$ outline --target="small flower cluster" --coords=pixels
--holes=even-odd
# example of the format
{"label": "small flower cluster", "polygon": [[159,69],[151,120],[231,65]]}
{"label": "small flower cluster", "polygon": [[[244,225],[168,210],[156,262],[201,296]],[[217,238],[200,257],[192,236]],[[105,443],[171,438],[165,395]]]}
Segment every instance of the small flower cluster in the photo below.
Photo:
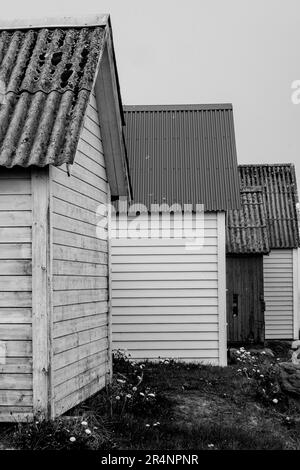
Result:
{"label": "small flower cluster", "polygon": [[236,351],[237,359],[236,357],[237,362],[243,366],[237,369],[237,373],[247,378],[250,382],[255,391],[256,397],[266,404],[277,405],[280,401],[280,387],[278,383],[278,370],[275,363],[264,363],[264,357],[263,352],[261,358],[257,355],[252,354],[243,347]]}
{"label": "small flower cluster", "polygon": [[127,411],[137,409],[144,409],[152,405],[156,398],[156,392],[145,386],[143,382],[145,363],[138,363],[132,360],[130,355],[125,351],[119,350],[113,353],[115,375],[111,385],[110,391],[112,407],[112,414],[121,416]]}

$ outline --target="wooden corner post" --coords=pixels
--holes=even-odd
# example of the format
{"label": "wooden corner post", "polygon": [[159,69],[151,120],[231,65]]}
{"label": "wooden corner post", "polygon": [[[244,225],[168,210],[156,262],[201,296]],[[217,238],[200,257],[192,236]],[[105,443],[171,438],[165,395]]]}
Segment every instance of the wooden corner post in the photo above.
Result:
{"label": "wooden corner post", "polygon": [[50,417],[50,402],[49,398],[50,388],[50,349],[49,344],[50,300],[50,289],[49,285],[50,271],[50,229],[49,224],[50,198],[49,167],[44,168],[33,168],[31,173],[32,179],[32,280],[32,337],[33,359],[33,412],[36,417],[42,419]]}
{"label": "wooden corner post", "polygon": [[220,212],[217,214],[218,234],[218,305],[219,327],[219,366],[227,366],[227,329],[226,306],[226,227],[225,212]]}

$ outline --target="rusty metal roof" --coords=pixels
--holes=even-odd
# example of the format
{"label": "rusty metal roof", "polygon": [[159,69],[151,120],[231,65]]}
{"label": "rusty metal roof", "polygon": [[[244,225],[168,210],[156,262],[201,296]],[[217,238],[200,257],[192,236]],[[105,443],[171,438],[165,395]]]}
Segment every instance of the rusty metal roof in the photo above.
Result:
{"label": "rusty metal roof", "polygon": [[134,202],[143,204],[150,209],[151,204],[193,204],[204,204],[206,211],[220,211],[240,207],[238,172],[232,106],[228,104],[221,105],[215,104],[208,105],[138,106],[124,106],[126,124],[125,131]]}
{"label": "rusty metal roof", "polygon": [[50,164],[57,166],[66,163],[73,163],[84,116],[94,82],[97,66],[104,44],[104,28],[93,25],[93,27],[40,28],[34,29],[0,30],[0,165],[7,167],[18,165],[25,167],[32,165],[43,166]]}
{"label": "rusty metal roof", "polygon": [[290,164],[280,164],[276,165],[239,165],[240,186],[242,209],[238,211],[229,211],[227,215],[227,252],[234,254],[259,253],[268,253],[270,249],[291,248],[299,248],[299,235],[297,209],[298,198],[296,177],[294,165]]}

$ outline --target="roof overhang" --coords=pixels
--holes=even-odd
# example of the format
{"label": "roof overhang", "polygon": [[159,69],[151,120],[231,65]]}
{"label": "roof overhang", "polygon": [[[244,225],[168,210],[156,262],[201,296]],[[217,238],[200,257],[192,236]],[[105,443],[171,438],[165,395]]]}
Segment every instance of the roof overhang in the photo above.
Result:
{"label": "roof overhang", "polygon": [[131,200],[132,196],[127,155],[123,128],[125,124],[118,76],[116,63],[110,19],[108,18],[106,29],[105,45],[95,82],[95,91],[101,130],[101,134],[106,162],[106,168],[110,185],[112,198],[127,197]]}

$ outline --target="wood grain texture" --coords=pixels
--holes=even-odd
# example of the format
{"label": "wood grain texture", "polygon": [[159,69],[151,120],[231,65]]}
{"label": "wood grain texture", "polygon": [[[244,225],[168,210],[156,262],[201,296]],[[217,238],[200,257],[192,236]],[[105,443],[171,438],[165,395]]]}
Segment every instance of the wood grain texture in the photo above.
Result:
{"label": "wood grain texture", "polygon": [[34,413],[39,415],[44,418],[48,417],[49,395],[50,352],[49,335],[50,295],[49,285],[50,253],[49,224],[50,184],[49,183],[49,168],[44,169],[32,169],[32,176],[33,219],[32,232],[32,328],[33,332],[32,336],[33,352],[33,401]]}
{"label": "wood grain texture", "polygon": [[108,366],[108,244],[106,238],[99,238],[96,231],[99,215],[104,213],[104,207],[97,213],[100,205],[108,202],[108,187],[99,122],[95,108],[89,103],[70,178],[63,168],[52,168],[53,214],[53,362],[53,390],[56,416],[85,399],[104,385]]}

